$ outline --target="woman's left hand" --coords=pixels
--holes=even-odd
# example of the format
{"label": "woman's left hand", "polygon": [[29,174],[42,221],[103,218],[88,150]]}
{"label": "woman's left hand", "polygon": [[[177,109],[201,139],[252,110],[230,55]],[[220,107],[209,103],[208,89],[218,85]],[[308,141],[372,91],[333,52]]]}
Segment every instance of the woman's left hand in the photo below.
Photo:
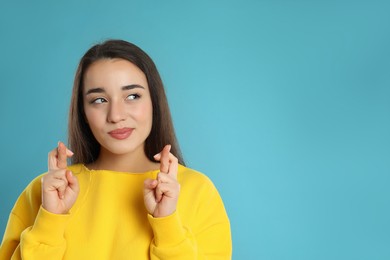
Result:
{"label": "woman's left hand", "polygon": [[144,185],[144,201],[147,211],[156,218],[168,216],[172,214],[176,211],[176,208],[180,190],[180,185],[177,180],[178,163],[178,159],[174,155],[170,153],[171,145],[166,145],[162,151],[158,154],[154,156],[155,160],[160,161],[160,171],[157,176],[157,179],[149,179],[145,180]]}

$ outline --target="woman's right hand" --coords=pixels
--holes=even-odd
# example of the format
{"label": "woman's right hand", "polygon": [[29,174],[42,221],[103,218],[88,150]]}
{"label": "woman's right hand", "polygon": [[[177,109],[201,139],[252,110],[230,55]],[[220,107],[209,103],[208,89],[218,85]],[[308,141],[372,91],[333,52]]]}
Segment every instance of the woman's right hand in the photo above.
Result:
{"label": "woman's right hand", "polygon": [[42,184],[42,207],[48,211],[55,214],[67,214],[76,201],[79,191],[79,186],[77,178],[73,175],[71,171],[67,170],[67,158],[72,156],[73,154],[62,142],[58,142],[58,147],[51,151],[48,156],[48,173],[43,176],[41,180]]}

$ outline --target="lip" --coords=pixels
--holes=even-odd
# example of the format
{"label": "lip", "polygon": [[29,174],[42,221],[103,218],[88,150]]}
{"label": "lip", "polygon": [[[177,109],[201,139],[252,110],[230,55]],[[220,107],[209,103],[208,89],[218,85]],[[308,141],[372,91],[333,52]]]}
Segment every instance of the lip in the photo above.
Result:
{"label": "lip", "polygon": [[119,140],[123,140],[129,137],[134,129],[132,128],[119,128],[121,129],[116,129],[109,132],[108,133],[110,136],[114,138]]}

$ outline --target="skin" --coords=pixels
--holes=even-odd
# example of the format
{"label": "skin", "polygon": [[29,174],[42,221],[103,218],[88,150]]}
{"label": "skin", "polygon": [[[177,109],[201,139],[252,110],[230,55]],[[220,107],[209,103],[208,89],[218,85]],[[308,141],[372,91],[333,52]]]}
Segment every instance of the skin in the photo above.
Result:
{"label": "skin", "polygon": [[[99,170],[103,169],[115,171],[138,173],[160,169],[156,179],[145,179],[143,190],[145,206],[149,214],[155,217],[165,217],[175,213],[180,190],[180,186],[177,180],[178,161],[176,157],[170,153],[171,146],[167,145],[154,157],[159,163],[151,162],[145,154],[144,149],[145,140],[150,133],[153,120],[152,115],[152,105],[147,81],[143,72],[133,64],[125,60],[119,59],[103,59],[92,64],[85,73],[84,88],[84,107],[86,118],[94,136],[101,146],[101,151],[97,160],[93,163],[86,166],[90,169]],[[60,141],[57,148],[49,153],[49,160],[48,173],[42,177],[42,207],[51,212],[57,214],[67,214],[75,202],[79,193],[79,187],[77,179],[67,168],[67,159],[74,154]],[[132,129],[129,137],[119,140],[108,133],[112,131],[124,128]]]}
{"label": "skin", "polygon": [[144,185],[144,200],[147,211],[155,217],[161,217],[168,216],[175,212],[179,194],[180,190],[180,185],[177,181],[178,160],[175,156],[170,153],[170,147],[172,146],[168,145],[164,147],[163,151],[153,157],[160,162],[160,172],[159,172],[156,180],[150,179],[145,180]]}
{"label": "skin", "polygon": [[79,186],[77,178],[70,171],[66,169],[67,165],[67,158],[72,156],[73,154],[63,143],[59,142],[57,148],[51,151],[48,155],[48,173],[43,176],[41,180],[42,184],[42,207],[48,211],[55,214],[64,214],[68,213],[70,209],[76,201],[79,191]]}
{"label": "skin", "polygon": [[[84,109],[87,121],[94,136],[101,146],[100,154],[97,160],[88,167],[100,169],[108,169],[117,171],[136,172],[143,172],[149,170],[158,168],[158,166],[151,162],[146,156],[144,150],[144,142],[149,135],[151,130],[153,119],[152,115],[153,111],[147,80],[143,72],[133,64],[125,60],[119,59],[104,59],[94,62],[85,73],[83,94],[84,98]],[[123,128],[129,128],[133,130],[129,138],[122,140],[118,140],[110,136],[109,132]]]}

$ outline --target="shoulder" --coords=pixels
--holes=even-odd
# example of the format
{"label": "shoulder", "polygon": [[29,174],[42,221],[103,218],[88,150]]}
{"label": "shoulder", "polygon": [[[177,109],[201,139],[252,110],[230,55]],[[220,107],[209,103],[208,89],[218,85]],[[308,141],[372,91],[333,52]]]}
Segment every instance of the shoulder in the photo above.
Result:
{"label": "shoulder", "polygon": [[[17,200],[12,211],[20,217],[23,218],[23,215],[35,215],[31,213],[37,212],[41,204],[41,178],[48,172],[45,172],[38,175],[33,179],[30,182],[25,188],[20,195]],[[72,171],[76,176],[85,171],[83,165],[80,164],[76,165],[72,165],[67,168]]]}
{"label": "shoulder", "polygon": [[[180,191],[179,202],[181,210],[185,211],[188,210],[196,209],[198,215],[200,211],[201,212],[214,212],[213,214],[217,214],[217,212],[225,214],[223,203],[222,199],[216,187],[209,177],[202,173],[198,171],[180,165],[178,173],[178,180],[180,184]],[[190,201],[192,203],[187,203]]]}
{"label": "shoulder", "polygon": [[[29,193],[40,193],[41,191],[41,181],[42,177],[48,172],[44,172],[35,177],[26,187],[24,192]],[[77,165],[73,165],[66,167],[70,170],[75,174],[79,174],[84,171],[84,168],[82,164],[75,164]]]}
{"label": "shoulder", "polygon": [[42,173],[37,176],[28,184],[23,192],[24,193],[29,196],[33,196],[37,194],[40,196],[41,192],[41,181],[42,177],[47,173]]}
{"label": "shoulder", "polygon": [[66,168],[70,170],[70,172],[71,170],[73,174],[77,175],[83,173],[81,172],[85,172],[89,170],[82,164],[73,164],[75,165],[71,165]]}
{"label": "shoulder", "polygon": [[[42,173],[35,177],[26,187],[22,194],[22,195],[26,196],[30,199],[32,199],[38,196],[40,201],[41,191],[41,180],[42,178],[47,172],[44,173]],[[72,171],[75,175],[77,175],[84,171],[84,168],[82,164],[78,164],[76,165],[72,165],[67,168]]]}
{"label": "shoulder", "polygon": [[12,213],[18,217],[24,224],[29,225],[33,223],[35,216],[38,211],[41,204],[41,179],[45,172],[35,177],[25,188],[19,196],[12,209]]}
{"label": "shoulder", "polygon": [[181,185],[188,188],[189,186],[199,191],[201,190],[208,191],[216,191],[215,185],[209,177],[203,173],[193,169],[186,167],[182,165],[179,165],[178,172],[178,180]]}
{"label": "shoulder", "polygon": [[211,181],[208,176],[205,175],[205,174],[193,169],[187,167],[182,165],[179,165],[178,170],[178,179],[184,181],[189,180],[199,182],[211,182]]}

